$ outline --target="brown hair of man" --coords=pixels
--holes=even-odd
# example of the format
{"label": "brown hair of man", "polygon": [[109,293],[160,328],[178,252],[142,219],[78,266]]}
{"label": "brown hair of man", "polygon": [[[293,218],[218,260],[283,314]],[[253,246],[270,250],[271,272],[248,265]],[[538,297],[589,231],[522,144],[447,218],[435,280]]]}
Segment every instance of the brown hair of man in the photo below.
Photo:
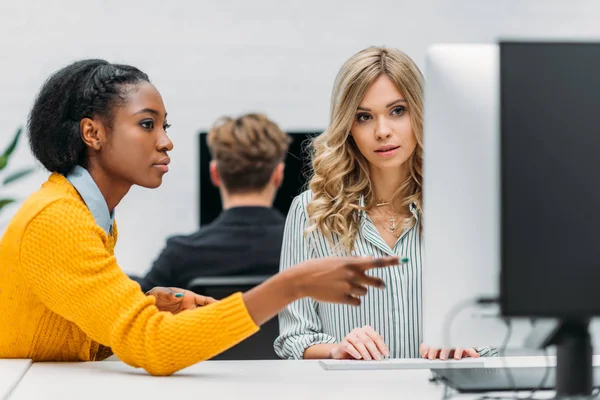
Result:
{"label": "brown hair of man", "polygon": [[220,118],[209,132],[207,139],[208,146],[219,180],[230,195],[243,194],[262,191],[273,178],[274,172],[278,172],[275,184],[278,188],[283,178],[283,163],[292,139],[263,114],[251,113],[239,117],[235,119],[228,117]]}

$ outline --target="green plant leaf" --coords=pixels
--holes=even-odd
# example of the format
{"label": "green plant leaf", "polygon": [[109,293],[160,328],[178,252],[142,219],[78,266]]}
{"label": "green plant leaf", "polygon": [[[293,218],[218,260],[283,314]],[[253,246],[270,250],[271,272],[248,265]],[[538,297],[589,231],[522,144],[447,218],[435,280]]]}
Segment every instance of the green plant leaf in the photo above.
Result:
{"label": "green plant leaf", "polygon": [[5,150],[1,157],[0,158],[0,170],[4,168],[8,162],[9,158],[16,148],[17,145],[20,137],[22,133],[22,127],[19,127],[16,132],[14,137],[12,141]]}
{"label": "green plant leaf", "polygon": [[30,167],[30,168],[23,169],[10,174],[4,179],[3,184],[6,185],[10,183],[18,180],[28,175],[34,171],[35,169]]}
{"label": "green plant leaf", "polygon": [[4,198],[6,199],[0,199],[0,210],[5,207],[5,206],[15,202],[17,200],[13,199],[8,199]]}

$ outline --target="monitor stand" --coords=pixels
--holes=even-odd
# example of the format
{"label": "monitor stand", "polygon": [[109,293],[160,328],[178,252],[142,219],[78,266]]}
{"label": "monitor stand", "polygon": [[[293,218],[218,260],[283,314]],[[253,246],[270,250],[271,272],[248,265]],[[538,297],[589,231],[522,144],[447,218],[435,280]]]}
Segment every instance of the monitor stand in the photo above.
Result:
{"label": "monitor stand", "polygon": [[593,366],[592,362],[593,354],[592,346],[589,331],[589,319],[560,319],[558,328],[545,341],[544,346],[556,345],[557,364],[556,367],[556,399],[588,398],[592,395],[593,381]]}

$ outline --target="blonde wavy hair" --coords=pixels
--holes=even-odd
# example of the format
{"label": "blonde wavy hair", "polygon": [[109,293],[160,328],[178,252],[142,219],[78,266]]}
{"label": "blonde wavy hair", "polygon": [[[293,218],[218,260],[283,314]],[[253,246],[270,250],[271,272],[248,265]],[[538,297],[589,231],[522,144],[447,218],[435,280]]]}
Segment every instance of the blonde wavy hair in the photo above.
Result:
{"label": "blonde wavy hair", "polygon": [[[333,244],[336,234],[339,239],[339,245],[351,252],[358,232],[360,210],[368,211],[376,204],[371,188],[368,164],[349,135],[358,108],[367,90],[380,75],[385,74],[393,81],[408,103],[408,110],[411,120],[412,129],[417,141],[416,149],[407,161],[409,174],[393,196],[392,205],[395,210],[409,211],[410,205],[414,203],[420,215],[422,211],[423,110],[423,76],[414,62],[405,54],[398,49],[382,47],[370,47],[355,54],[343,64],[336,77],[332,93],[329,126],[324,132],[312,140],[311,146],[312,166],[312,176],[308,184],[313,196],[307,207],[310,222],[306,232],[318,230]],[[403,227],[412,226],[417,219],[409,212],[410,217],[401,222]],[[364,206],[359,205],[361,195],[364,195]]]}

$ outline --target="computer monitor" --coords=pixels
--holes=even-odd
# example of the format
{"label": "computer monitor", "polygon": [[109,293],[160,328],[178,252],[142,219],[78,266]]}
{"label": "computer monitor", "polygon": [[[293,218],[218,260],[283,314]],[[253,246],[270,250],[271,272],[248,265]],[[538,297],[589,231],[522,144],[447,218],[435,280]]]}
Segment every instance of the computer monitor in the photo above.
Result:
{"label": "computer monitor", "polygon": [[[600,278],[600,270],[595,267],[600,251],[592,229],[600,223],[600,215],[594,211],[600,202],[600,189],[595,186],[595,177],[599,168],[600,137],[594,132],[600,124],[600,81],[596,76],[600,66],[600,45],[591,43],[528,43],[504,42],[497,45],[442,45],[432,47],[427,56],[425,108],[424,197],[424,244],[425,248],[424,285],[424,341],[434,346],[469,346],[502,343],[506,331],[499,318],[474,319],[475,307],[461,313],[462,307],[477,299],[500,299],[502,318],[521,317],[522,329],[516,336],[516,342],[521,344],[529,330],[524,318],[557,317],[564,319],[559,325],[546,330],[550,337],[537,341],[543,345],[557,344],[557,389],[559,394],[588,393],[591,389],[591,350],[587,319],[600,312],[600,295],[594,285]],[[450,342],[447,333],[449,320],[453,320]]]}
{"label": "computer monitor", "polygon": [[[306,189],[307,177],[311,167],[308,151],[309,139],[321,133],[316,131],[292,131],[288,133],[292,139],[285,161],[284,179],[274,201],[274,207],[280,211],[283,215],[287,215],[292,199]],[[211,157],[206,141],[207,132],[199,132],[199,159],[198,163],[199,171],[199,226],[207,225],[217,217],[222,210],[219,190],[212,183],[210,179],[209,168]]]}
{"label": "computer monitor", "polygon": [[508,316],[586,318],[600,314],[600,243],[599,239],[600,213],[600,131],[600,43],[529,43],[508,42],[500,44],[501,115],[500,122],[501,135],[502,259],[501,302],[503,314]]}
{"label": "computer monitor", "polygon": [[505,316],[555,317],[560,319],[560,327],[546,342],[557,346],[557,391],[567,394],[590,394],[592,386],[592,350],[589,328],[590,318],[600,314],[600,292],[596,283],[600,281],[600,245],[597,238],[600,224],[600,189],[597,179],[600,168],[600,77],[600,42],[501,42],[500,47],[500,83],[501,245],[501,309]]}
{"label": "computer monitor", "polygon": [[[508,330],[495,310],[482,309],[472,305],[478,298],[497,298],[499,294],[500,254],[500,230],[499,133],[499,47],[494,44],[451,44],[430,46],[426,56],[424,122],[424,161],[423,174],[424,238],[423,299],[424,342],[435,347],[501,346]],[[513,329],[513,340],[523,340],[527,330],[526,324]]]}

